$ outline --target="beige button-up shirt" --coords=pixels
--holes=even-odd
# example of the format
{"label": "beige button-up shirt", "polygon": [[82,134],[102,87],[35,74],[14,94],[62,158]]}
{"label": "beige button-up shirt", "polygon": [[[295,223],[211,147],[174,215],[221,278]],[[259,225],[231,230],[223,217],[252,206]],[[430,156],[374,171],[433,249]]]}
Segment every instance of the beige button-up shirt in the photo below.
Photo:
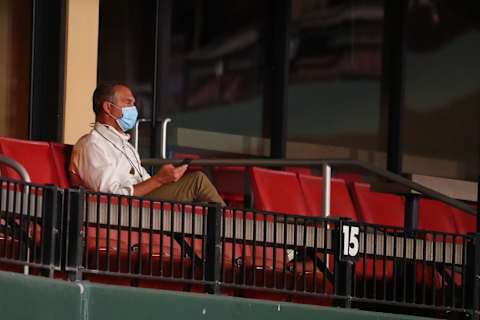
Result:
{"label": "beige button-up shirt", "polygon": [[141,165],[139,154],[128,141],[130,137],[128,134],[118,132],[115,128],[97,122],[90,133],[81,137],[74,146],[69,167],[69,171],[80,178],[84,187],[90,190],[116,194],[133,195],[133,186],[149,178],[149,174]]}

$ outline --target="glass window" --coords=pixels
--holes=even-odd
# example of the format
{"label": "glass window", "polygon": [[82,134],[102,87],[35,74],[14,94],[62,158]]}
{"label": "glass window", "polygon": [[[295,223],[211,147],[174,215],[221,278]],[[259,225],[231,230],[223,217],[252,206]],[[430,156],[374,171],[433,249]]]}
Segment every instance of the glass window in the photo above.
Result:
{"label": "glass window", "polygon": [[288,137],[287,152],[289,158],[347,158],[367,160],[385,167],[385,156],[377,152],[382,150],[380,143],[380,90],[382,66],[383,16],[383,1],[338,1],[305,0],[292,2],[292,30],[290,70],[288,92]]}
{"label": "glass window", "polygon": [[0,136],[7,136],[19,138],[28,138],[28,121],[30,78],[31,44],[31,33],[32,5],[30,0],[1,0],[0,5],[0,115]]}
{"label": "glass window", "polygon": [[[99,82],[118,82],[128,84],[136,98],[136,103],[139,113],[139,118],[151,118],[152,110],[154,70],[155,20],[155,1],[115,0],[100,0],[98,74]],[[150,155],[151,124],[139,126],[139,150],[142,156]]]}
{"label": "glass window", "polygon": [[262,60],[263,44],[262,33],[264,21],[266,1],[246,0],[224,0],[192,1],[183,0],[173,2],[171,51],[168,74],[169,79],[168,108],[167,114],[172,120],[169,131],[169,151],[202,154],[239,154],[262,155],[269,151],[262,138],[262,85],[263,79]]}
{"label": "glass window", "polygon": [[366,160],[382,166],[386,165],[385,150],[381,148],[380,130],[381,126],[380,105],[384,9],[383,1],[352,1],[296,0],[292,3],[292,33],[288,93],[288,132],[287,155],[291,158],[348,158]]}
{"label": "glass window", "polygon": [[406,75],[406,100],[404,128],[404,154],[403,167],[406,172],[436,176],[476,180],[479,174],[479,159],[480,83],[480,31],[478,1],[455,1],[426,0],[422,1],[411,1],[408,17],[408,41]]}

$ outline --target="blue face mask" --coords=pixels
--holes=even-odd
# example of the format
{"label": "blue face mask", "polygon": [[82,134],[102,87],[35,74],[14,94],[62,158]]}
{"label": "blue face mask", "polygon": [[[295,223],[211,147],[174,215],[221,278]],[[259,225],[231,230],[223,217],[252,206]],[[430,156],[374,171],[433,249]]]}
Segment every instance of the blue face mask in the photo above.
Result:
{"label": "blue face mask", "polygon": [[136,106],[121,108],[112,103],[115,107],[120,108],[122,111],[122,117],[116,120],[118,124],[123,131],[127,131],[133,128],[136,122],[138,116],[138,112]]}

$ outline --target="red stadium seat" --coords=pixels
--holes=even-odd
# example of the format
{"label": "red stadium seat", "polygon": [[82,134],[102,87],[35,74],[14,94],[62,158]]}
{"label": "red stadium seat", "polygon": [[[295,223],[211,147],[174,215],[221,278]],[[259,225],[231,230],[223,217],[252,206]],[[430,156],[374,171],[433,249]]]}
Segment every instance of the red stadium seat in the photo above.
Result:
{"label": "red stadium seat", "polygon": [[[0,153],[17,161],[22,164],[29,174],[32,182],[42,184],[58,184],[60,180],[58,176],[57,169],[54,162],[50,146],[47,142],[41,142],[2,137],[0,137]],[[2,177],[3,176],[13,179],[20,179],[19,176],[13,169],[1,166]]]}
{"label": "red stadium seat", "polygon": [[421,198],[419,206],[419,215],[418,228],[424,230],[453,233],[456,233],[456,229],[455,220],[453,214],[452,207],[439,201],[428,199]]}
{"label": "red stadium seat", "polygon": [[[18,249],[19,247],[18,240],[14,240],[9,236],[5,236],[5,233],[0,233],[0,259],[18,259]],[[4,271],[17,272],[19,273],[23,271],[23,266],[6,262],[0,262],[0,270]],[[0,224],[4,225],[3,219]]]}
{"label": "red stadium seat", "polygon": [[[403,227],[404,223],[405,202],[404,197],[392,194],[374,192],[370,191],[370,185],[356,182],[353,185],[353,197],[359,212],[360,221],[372,224],[376,224],[388,226]],[[369,258],[366,262],[365,266],[362,258],[356,265],[356,272],[360,279],[363,276],[369,279],[373,278],[373,271],[375,266],[377,280],[383,279],[383,275],[384,263],[383,258],[375,262]],[[417,266],[416,280],[418,284],[424,280],[431,285],[432,281],[432,269],[427,267],[424,273],[418,270],[422,266]],[[391,281],[393,276],[393,262],[388,260],[385,265],[385,281]],[[436,286],[441,282],[438,274],[436,272],[434,281]]]}
{"label": "red stadium seat", "polygon": [[255,203],[255,207],[260,210],[266,211],[305,215],[311,215],[306,203],[296,175],[295,173],[252,167],[250,173]]}
{"label": "red stadium seat", "polygon": [[[150,251],[149,245],[142,245],[141,253],[142,259],[142,268],[138,272],[144,275],[161,276],[172,280],[185,278],[186,279],[201,279],[201,274],[197,265],[194,271],[196,273],[192,275],[192,257],[184,256],[182,260],[180,245],[174,239],[172,248],[171,243],[172,237],[164,236],[162,247],[159,241],[152,245],[152,250]],[[160,280],[144,279],[138,279],[138,286],[145,288],[153,288],[183,291],[187,288],[186,284],[182,282],[176,282]],[[203,291],[201,289],[197,291]]]}
{"label": "red stadium seat", "polygon": [[362,175],[354,173],[346,172],[338,172],[336,175],[337,178],[343,179],[346,183],[348,185],[349,185],[355,182],[361,183],[362,181]]}
{"label": "red stadium seat", "polygon": [[68,168],[73,148],[73,146],[68,144],[59,143],[51,142],[50,145],[57,173],[58,180],[57,182],[59,187],[66,189],[71,187],[68,174]]}
{"label": "red stadium seat", "polygon": [[238,207],[243,207],[244,201],[245,177],[246,171],[245,167],[212,167],[211,170],[213,178],[213,181],[220,195],[229,206]]}
{"label": "red stadium seat", "polygon": [[311,168],[301,167],[294,167],[289,166],[285,167],[285,169],[286,172],[290,172],[299,174],[311,176],[312,174],[312,170]]}
{"label": "red stadium seat", "polygon": [[[261,210],[274,212],[291,213],[301,215],[310,216],[311,214],[299,181],[295,173],[252,167],[250,172],[256,208]],[[282,249],[276,249],[276,260],[273,259],[274,248],[266,248],[265,265],[263,257],[263,246],[256,247],[256,258],[254,271],[256,276],[255,285],[260,286],[264,285],[268,288],[283,288],[284,281],[288,289],[293,288],[293,283],[296,283],[297,290],[302,290],[309,291],[313,290],[313,282],[317,282],[317,288],[323,288],[324,274],[316,267],[311,260],[307,260],[305,272],[303,272],[303,264],[298,261],[295,267],[296,273],[292,272],[293,266],[291,261],[286,261],[288,271],[285,272],[285,280],[283,274],[284,262],[283,257],[285,253]],[[248,297],[257,297],[273,300],[286,300],[285,295],[268,293],[263,293],[259,291],[249,292],[245,295]],[[276,283],[273,283],[273,271],[275,265]],[[313,268],[317,268],[316,279],[313,278]],[[305,278],[307,287],[303,288],[304,276]],[[254,274],[250,274],[249,282],[254,280],[251,278]],[[329,283],[326,290],[331,289],[331,285]],[[291,299],[297,299],[296,295]]]}
{"label": "red stadium seat", "polygon": [[[419,206],[419,215],[418,228],[424,230],[451,233],[461,233],[456,224],[456,220],[454,216],[454,208],[442,202],[434,200],[421,198]],[[435,236],[431,234],[427,234],[426,239],[431,240],[435,239],[440,242],[448,242],[450,243],[454,241],[453,236],[444,236],[440,234]],[[435,286],[440,289],[442,285],[440,273],[436,271],[436,281]],[[456,284],[461,286],[461,274],[455,272],[453,277]],[[462,239],[457,237],[456,242],[461,243]],[[452,271],[447,269],[447,274],[451,275]],[[458,210],[457,211],[458,214],[467,214]],[[430,267],[426,268],[431,275]],[[467,221],[463,222],[468,222],[468,217],[463,216]]]}
{"label": "red stadium seat", "polygon": [[[12,138],[0,137],[0,153],[14,159],[24,166],[30,176],[32,182],[40,184],[55,184],[61,188],[69,188],[70,184],[67,172],[68,165],[73,147],[74,146],[60,143],[51,143],[25,140]],[[1,171],[3,176],[13,179],[20,179],[19,175],[12,169],[0,165]]]}
{"label": "red stadium seat", "polygon": [[358,211],[360,221],[368,223],[399,227],[403,227],[404,223],[405,202],[404,197],[392,194],[374,192],[370,191],[370,185],[356,182],[353,185],[353,191],[352,195]]}
{"label": "red stadium seat", "polygon": [[[401,227],[404,223],[404,202],[403,197],[391,194],[374,192],[370,191],[370,185],[356,182],[351,185],[352,189],[352,195],[358,214],[359,221],[374,224]],[[383,261],[383,259],[379,259],[375,261],[371,257],[365,260],[361,258],[356,265],[356,272],[359,280],[364,279],[370,279],[382,280],[385,272],[385,281],[391,281],[393,276],[393,265],[392,261]]]}
{"label": "red stadium seat", "polygon": [[[477,218],[476,216],[468,213],[459,209],[450,206],[455,221],[456,233],[460,234],[465,235],[476,232]],[[457,286],[461,286],[463,281],[462,280],[462,275],[456,272],[454,275],[455,283]],[[463,243],[462,238],[456,239],[456,243]],[[451,274],[451,272],[448,273]]]}
{"label": "red stadium seat", "polygon": [[456,233],[467,235],[465,234],[476,232],[476,223],[477,218],[476,216],[455,208],[451,206],[451,208],[455,222],[456,228]]}
{"label": "red stadium seat", "polygon": [[[358,220],[351,198],[344,180],[343,179],[333,178],[331,181],[331,216],[341,216],[351,218],[354,220]],[[300,185],[303,191],[309,210],[313,216],[322,216],[323,178],[319,177],[299,174]]]}

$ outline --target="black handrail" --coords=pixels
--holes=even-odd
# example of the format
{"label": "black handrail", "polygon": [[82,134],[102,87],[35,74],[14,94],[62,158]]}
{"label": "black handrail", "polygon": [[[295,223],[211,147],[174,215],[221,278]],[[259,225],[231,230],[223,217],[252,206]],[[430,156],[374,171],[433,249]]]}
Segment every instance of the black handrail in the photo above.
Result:
{"label": "black handrail", "polygon": [[[476,215],[476,209],[462,201],[456,200],[436,191],[411,181],[408,179],[381,168],[358,160],[336,159],[245,159],[193,159],[189,165],[210,167],[215,166],[241,166],[250,167],[254,166],[263,167],[285,167],[289,166],[312,167],[320,167],[326,165],[333,167],[337,167],[359,168],[363,170],[379,176],[418,192],[430,198],[443,202],[473,215]],[[165,164],[180,164],[183,160],[171,159],[162,159],[146,158],[142,160],[142,165],[149,166],[159,167]]]}

